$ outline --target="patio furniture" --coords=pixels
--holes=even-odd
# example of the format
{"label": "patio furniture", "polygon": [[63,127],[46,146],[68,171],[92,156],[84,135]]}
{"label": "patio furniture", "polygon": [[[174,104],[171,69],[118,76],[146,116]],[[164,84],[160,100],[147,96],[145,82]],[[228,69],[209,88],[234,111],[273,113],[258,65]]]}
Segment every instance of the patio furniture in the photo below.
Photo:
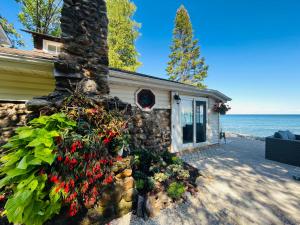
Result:
{"label": "patio furniture", "polygon": [[284,132],[282,131],[274,133],[274,136],[268,137],[267,136],[266,141],[265,158],[271,160],[296,166],[300,166],[300,135],[293,135],[291,132],[287,131]]}

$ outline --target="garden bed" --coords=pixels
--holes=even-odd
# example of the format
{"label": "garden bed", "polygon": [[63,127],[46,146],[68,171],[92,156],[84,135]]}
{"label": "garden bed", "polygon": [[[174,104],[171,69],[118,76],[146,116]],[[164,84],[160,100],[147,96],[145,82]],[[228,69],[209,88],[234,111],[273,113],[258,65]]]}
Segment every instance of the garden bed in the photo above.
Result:
{"label": "garden bed", "polygon": [[[2,163],[0,186],[6,199],[5,207],[5,214],[10,222],[28,225],[55,224],[104,224],[133,210],[138,215],[143,217],[154,216],[160,210],[166,207],[172,202],[180,201],[187,191],[193,194],[197,191],[195,181],[199,174],[197,170],[185,163],[181,159],[167,151],[156,151],[144,149],[129,149],[130,138],[128,130],[128,115],[119,109],[110,109],[107,105],[93,101],[75,93],[74,95],[66,99],[62,107],[58,109],[43,109],[47,114],[34,119],[26,126],[17,129],[16,133],[3,148],[7,149],[8,153],[0,159]],[[7,220],[3,218],[0,223],[7,224]]]}

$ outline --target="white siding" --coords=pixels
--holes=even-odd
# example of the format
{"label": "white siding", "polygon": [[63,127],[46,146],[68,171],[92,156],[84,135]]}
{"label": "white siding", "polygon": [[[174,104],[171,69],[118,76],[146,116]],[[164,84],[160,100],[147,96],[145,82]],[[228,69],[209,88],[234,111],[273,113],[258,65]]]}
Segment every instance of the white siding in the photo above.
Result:
{"label": "white siding", "polygon": [[213,107],[216,102],[214,99],[210,98],[209,97],[208,106],[208,120],[207,133],[207,137],[210,144],[215,144],[219,142],[219,131],[220,133],[219,126],[219,113],[217,113],[213,111]]}
{"label": "white siding", "polygon": [[53,76],[53,65],[48,63],[43,63],[36,65],[28,63],[23,63],[11,61],[4,61],[6,62],[0,60],[0,100],[21,100],[23,101],[30,100],[34,97],[47,95],[53,90],[55,86],[55,82]]}
{"label": "white siding", "polygon": [[[150,89],[145,85],[144,87],[142,86],[125,86],[114,84],[110,84],[110,96],[115,96],[117,97],[121,100],[125,102],[129,103],[133,106],[136,106],[135,96],[137,91],[141,88],[143,88]],[[154,93],[156,98],[156,103],[154,107],[154,109],[169,109],[171,108],[170,99],[170,93],[169,91],[156,89],[150,88]]]}

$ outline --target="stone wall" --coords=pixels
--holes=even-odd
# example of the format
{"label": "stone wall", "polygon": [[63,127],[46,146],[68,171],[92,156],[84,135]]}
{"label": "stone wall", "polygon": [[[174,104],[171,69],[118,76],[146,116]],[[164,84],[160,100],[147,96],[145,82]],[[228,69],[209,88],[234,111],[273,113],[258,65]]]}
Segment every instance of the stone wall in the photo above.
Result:
{"label": "stone wall", "polygon": [[8,139],[8,138],[12,136],[16,127],[25,125],[26,123],[26,117],[29,112],[26,108],[24,103],[10,103],[0,102],[0,146],[5,143]]}
{"label": "stone wall", "polygon": [[132,157],[127,157],[122,160],[114,165],[112,169],[115,175],[115,181],[113,185],[109,186],[101,192],[101,196],[98,202],[96,207],[89,209],[86,215],[80,220],[79,225],[101,224],[107,224],[111,219],[117,218],[131,212],[134,206],[136,199],[137,195],[137,191],[135,188],[134,178],[132,176],[132,171],[131,166],[133,159]]}
{"label": "stone wall", "polygon": [[171,143],[171,110],[167,109],[155,109],[150,112],[143,111],[136,107],[132,107],[133,116],[132,121],[130,125],[131,143],[131,147],[137,149],[142,148],[147,149],[151,151],[152,150],[160,151],[164,149],[170,149]]}

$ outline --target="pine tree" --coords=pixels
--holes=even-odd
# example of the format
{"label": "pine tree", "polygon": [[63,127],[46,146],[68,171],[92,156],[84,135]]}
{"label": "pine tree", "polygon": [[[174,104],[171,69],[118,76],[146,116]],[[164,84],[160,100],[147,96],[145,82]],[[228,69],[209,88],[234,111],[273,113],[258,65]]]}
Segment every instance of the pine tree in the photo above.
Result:
{"label": "pine tree", "polygon": [[200,88],[205,88],[203,81],[207,76],[208,67],[205,63],[205,60],[202,56],[200,59],[200,48],[198,45],[198,40],[194,38],[193,30],[190,18],[188,12],[183,5],[178,9],[176,16],[175,23],[175,27],[173,33],[173,43],[171,47],[171,54],[169,55],[170,61],[168,62],[168,66],[166,70],[170,78],[168,79],[196,86]]}
{"label": "pine tree", "polygon": [[110,67],[132,71],[136,71],[141,64],[138,60],[139,55],[137,51],[135,46],[135,42],[139,35],[138,29],[140,28],[140,24],[133,20],[133,16],[136,10],[135,4],[129,0],[107,0],[107,10],[109,22],[108,33],[109,59]]}

